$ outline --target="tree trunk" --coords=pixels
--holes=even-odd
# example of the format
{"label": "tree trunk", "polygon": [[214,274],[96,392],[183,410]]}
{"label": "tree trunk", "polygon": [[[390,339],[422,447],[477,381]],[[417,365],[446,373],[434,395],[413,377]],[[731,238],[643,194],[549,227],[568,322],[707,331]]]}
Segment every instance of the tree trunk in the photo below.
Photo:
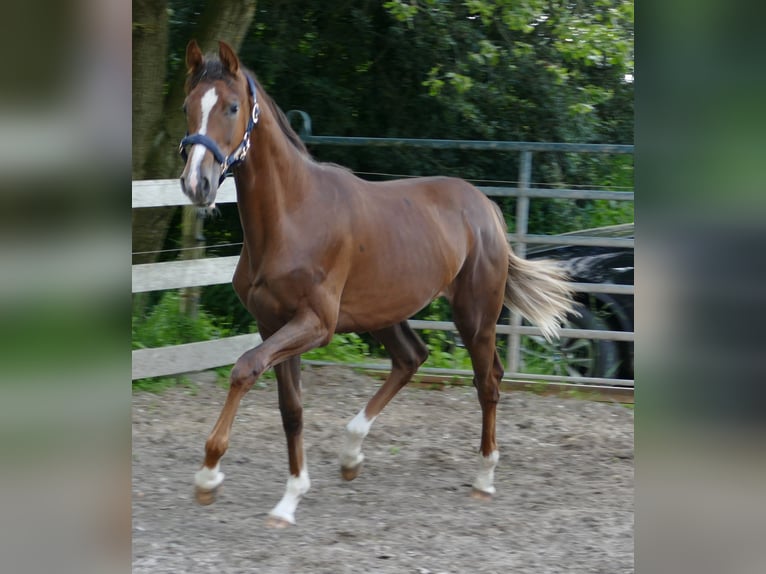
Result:
{"label": "tree trunk", "polygon": [[132,42],[132,168],[132,176],[133,180],[144,179],[143,167],[152,143],[151,134],[162,117],[165,97],[164,92],[167,66],[168,38],[168,16],[166,0],[133,0]]}
{"label": "tree trunk", "polygon": [[[166,88],[165,78],[168,46],[167,0],[134,0],[133,45],[133,179],[161,179],[178,177],[183,166],[176,148],[186,129],[185,119],[181,110],[184,97],[185,67],[181,68]],[[218,39],[226,41],[238,50],[253,19],[256,5],[256,0],[223,0],[207,4],[200,18],[194,35],[203,49],[216,50]],[[156,262],[158,252],[162,247],[176,208],[143,208],[133,210],[133,252],[151,252],[147,255],[135,256],[134,263]]]}

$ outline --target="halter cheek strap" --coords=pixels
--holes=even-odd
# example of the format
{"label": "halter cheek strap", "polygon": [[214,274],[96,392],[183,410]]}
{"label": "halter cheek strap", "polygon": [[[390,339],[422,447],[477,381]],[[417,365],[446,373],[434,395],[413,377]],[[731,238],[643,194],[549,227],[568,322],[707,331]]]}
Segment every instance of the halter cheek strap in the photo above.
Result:
{"label": "halter cheek strap", "polygon": [[191,135],[187,134],[181,141],[179,147],[179,152],[186,163],[188,159],[187,147],[198,144],[202,145],[211,152],[221,167],[218,186],[224,181],[228,168],[236,165],[244,161],[250,146],[250,136],[252,130],[258,122],[260,111],[255,84],[250,75],[246,73],[245,75],[248,82],[249,89],[253,99],[253,105],[246,129],[242,140],[235,150],[227,156],[224,155],[215,141],[206,135],[197,133]]}

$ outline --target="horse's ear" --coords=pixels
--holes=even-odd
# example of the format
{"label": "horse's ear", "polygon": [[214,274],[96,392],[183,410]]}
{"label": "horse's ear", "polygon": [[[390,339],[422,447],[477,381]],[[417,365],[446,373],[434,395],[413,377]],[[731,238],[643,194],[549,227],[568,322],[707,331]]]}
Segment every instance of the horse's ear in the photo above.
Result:
{"label": "horse's ear", "polygon": [[223,41],[219,41],[219,56],[225,70],[232,75],[236,75],[239,69],[239,60],[231,46]]}
{"label": "horse's ear", "polygon": [[204,57],[196,41],[193,39],[187,44],[186,53],[186,59],[187,71],[191,73],[203,65]]}

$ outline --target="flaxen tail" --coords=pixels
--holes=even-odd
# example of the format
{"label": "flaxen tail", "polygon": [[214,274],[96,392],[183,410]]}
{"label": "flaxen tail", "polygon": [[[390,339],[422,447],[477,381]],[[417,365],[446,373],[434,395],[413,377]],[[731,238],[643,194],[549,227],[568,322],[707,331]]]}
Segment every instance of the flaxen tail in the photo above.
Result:
{"label": "flaxen tail", "polygon": [[[561,324],[568,314],[581,316],[576,310],[573,298],[574,291],[568,284],[566,271],[554,260],[526,260],[514,254],[509,244],[508,246],[508,274],[505,290],[504,304],[509,308],[518,312],[533,324],[537,326],[548,341],[558,338]],[[498,232],[505,237],[506,225],[502,212],[497,204],[490,202],[495,212]]]}
{"label": "flaxen tail", "polygon": [[567,283],[566,272],[553,260],[526,260],[515,255],[509,247],[508,277],[506,284],[504,301],[506,306],[518,312],[540,329],[547,340],[557,339],[562,322],[568,314],[580,315],[574,309],[575,304],[572,297],[574,291]]}

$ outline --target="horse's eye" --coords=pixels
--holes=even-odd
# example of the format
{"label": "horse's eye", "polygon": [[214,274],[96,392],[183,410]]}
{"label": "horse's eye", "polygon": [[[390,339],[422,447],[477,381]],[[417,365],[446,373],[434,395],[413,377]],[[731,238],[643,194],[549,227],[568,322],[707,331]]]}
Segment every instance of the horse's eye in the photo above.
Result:
{"label": "horse's eye", "polygon": [[237,113],[239,109],[239,105],[237,104],[231,104],[229,108],[229,112],[232,116],[233,115]]}
{"label": "horse's eye", "polygon": [[187,105],[185,104],[183,104],[182,109],[183,112],[186,116],[187,112]]}

